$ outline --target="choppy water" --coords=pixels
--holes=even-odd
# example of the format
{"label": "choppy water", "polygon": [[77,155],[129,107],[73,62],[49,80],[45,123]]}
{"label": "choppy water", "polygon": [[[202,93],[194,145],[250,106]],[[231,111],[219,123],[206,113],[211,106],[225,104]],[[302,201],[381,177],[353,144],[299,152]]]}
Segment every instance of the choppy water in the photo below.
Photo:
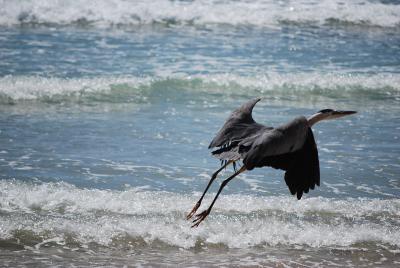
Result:
{"label": "choppy water", "polygon": [[[0,1],[0,263],[4,266],[166,266],[298,266],[396,267],[400,262],[400,17],[400,5],[395,1],[220,1],[57,1]],[[253,111],[256,121],[275,126],[301,114],[306,116],[324,108],[358,110],[358,115],[341,120],[319,123],[314,130],[320,154],[321,186],[298,201],[289,192],[283,180],[283,172],[267,168],[254,170],[235,179],[224,190],[209,218],[198,229],[191,229],[185,217],[199,197],[212,173],[220,164],[208,154],[207,145],[231,111],[243,102],[258,95],[264,98]],[[207,206],[217,189],[217,182],[202,205]]]}

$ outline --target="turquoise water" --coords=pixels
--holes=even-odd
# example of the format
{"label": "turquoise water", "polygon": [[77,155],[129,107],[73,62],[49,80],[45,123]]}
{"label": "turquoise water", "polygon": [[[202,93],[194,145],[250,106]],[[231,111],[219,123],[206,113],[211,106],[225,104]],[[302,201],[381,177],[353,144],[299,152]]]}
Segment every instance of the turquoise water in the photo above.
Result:
{"label": "turquoise water", "polygon": [[[400,140],[400,6],[390,1],[327,1],[298,3],[289,1],[180,1],[128,2],[120,0],[91,2],[26,1],[0,1],[0,261],[5,266],[148,266],[301,266],[394,267],[400,263]],[[298,202],[289,192],[283,180],[283,172],[269,168],[257,169],[239,176],[225,188],[212,213],[196,230],[184,218],[200,196],[211,174],[220,164],[206,148],[231,111],[254,96],[264,98],[254,109],[254,118],[261,123],[275,127],[299,115],[308,116],[324,108],[358,110],[355,116],[316,125],[314,131],[320,155],[321,185]],[[207,206],[218,188],[216,182],[202,206]],[[221,176],[225,177],[233,171],[227,169]]]}

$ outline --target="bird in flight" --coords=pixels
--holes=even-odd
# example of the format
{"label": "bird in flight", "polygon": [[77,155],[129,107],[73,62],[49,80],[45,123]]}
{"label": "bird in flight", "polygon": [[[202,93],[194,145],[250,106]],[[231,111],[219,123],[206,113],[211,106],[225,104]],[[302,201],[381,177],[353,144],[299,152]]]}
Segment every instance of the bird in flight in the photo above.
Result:
{"label": "bird in flight", "polygon": [[[197,227],[208,215],[222,190],[233,178],[242,173],[256,168],[267,167],[284,170],[285,174],[284,179],[292,195],[296,195],[299,200],[303,194],[320,185],[320,174],[318,152],[311,127],[319,121],[339,118],[356,113],[355,111],[341,111],[329,109],[321,110],[308,118],[300,116],[287,123],[275,128],[266,126],[255,122],[252,116],[252,109],[262,98],[256,98],[245,103],[237,109],[233,111],[209,145],[209,149],[217,147],[211,154],[222,161],[222,167],[214,172],[204,192],[187,217],[188,221],[195,215],[192,227]],[[220,172],[230,164],[234,167],[235,173],[223,181],[209,208],[196,215],[195,214],[210,186]],[[237,161],[243,162],[241,168],[236,170]]]}

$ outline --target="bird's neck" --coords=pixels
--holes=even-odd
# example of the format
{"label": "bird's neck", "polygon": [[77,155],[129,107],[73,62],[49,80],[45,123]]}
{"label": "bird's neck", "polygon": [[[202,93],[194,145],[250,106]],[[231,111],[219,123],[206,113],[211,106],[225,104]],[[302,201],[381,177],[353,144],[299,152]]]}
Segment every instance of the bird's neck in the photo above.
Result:
{"label": "bird's neck", "polygon": [[318,122],[326,118],[326,116],[325,115],[321,113],[318,113],[313,115],[307,119],[308,121],[309,126],[311,127]]}

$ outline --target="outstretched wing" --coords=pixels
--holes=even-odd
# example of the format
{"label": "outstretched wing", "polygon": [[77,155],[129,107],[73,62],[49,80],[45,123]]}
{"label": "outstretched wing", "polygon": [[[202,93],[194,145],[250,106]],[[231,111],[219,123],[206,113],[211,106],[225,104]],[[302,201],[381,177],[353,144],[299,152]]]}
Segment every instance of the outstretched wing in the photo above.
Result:
{"label": "outstretched wing", "polygon": [[228,118],[222,127],[211,142],[208,148],[219,147],[225,147],[232,144],[236,145],[243,139],[261,130],[267,128],[266,126],[259,124],[255,122],[252,116],[252,111],[257,102],[261,100],[260,98],[256,98],[245,103],[240,107],[234,111],[232,113]]}
{"label": "outstretched wing", "polygon": [[[269,159],[269,157],[273,157],[294,152],[302,148],[305,141],[308,129],[309,128],[307,118],[303,117],[298,117],[286,124],[280,126],[271,130],[265,131],[263,132],[253,140],[249,141],[247,147],[250,147],[246,150],[240,148],[239,151],[245,151],[243,161],[249,171],[250,170],[256,167],[262,167],[267,165],[264,161],[264,159]],[[246,145],[243,141],[242,148]]]}
{"label": "outstretched wing", "polygon": [[289,157],[291,161],[290,165],[286,170],[285,177],[285,181],[292,195],[296,194],[298,199],[301,199],[303,193],[308,193],[309,189],[314,189],[316,184],[318,187],[320,184],[320,177],[319,160],[317,147],[314,138],[311,128],[309,128],[308,135],[303,147],[298,151],[294,153]]}
{"label": "outstretched wing", "polygon": [[249,150],[254,141],[258,139],[261,135],[267,131],[272,130],[272,128],[266,127],[262,128],[258,129],[260,130],[256,130],[254,134],[232,143],[223,146],[218,149],[213,151],[212,154],[215,157],[221,160],[235,160],[235,161],[243,158],[244,156]]}
{"label": "outstretched wing", "polygon": [[251,170],[256,167],[269,166],[278,169],[286,170],[285,177],[285,181],[291,193],[294,195],[296,194],[298,199],[302,198],[303,193],[307,193],[310,189],[314,189],[316,185],[320,185],[320,175],[318,153],[314,137],[311,128],[306,125],[305,118],[300,117],[285,125],[266,133],[255,140],[251,146],[244,154],[244,163],[247,169]]}

